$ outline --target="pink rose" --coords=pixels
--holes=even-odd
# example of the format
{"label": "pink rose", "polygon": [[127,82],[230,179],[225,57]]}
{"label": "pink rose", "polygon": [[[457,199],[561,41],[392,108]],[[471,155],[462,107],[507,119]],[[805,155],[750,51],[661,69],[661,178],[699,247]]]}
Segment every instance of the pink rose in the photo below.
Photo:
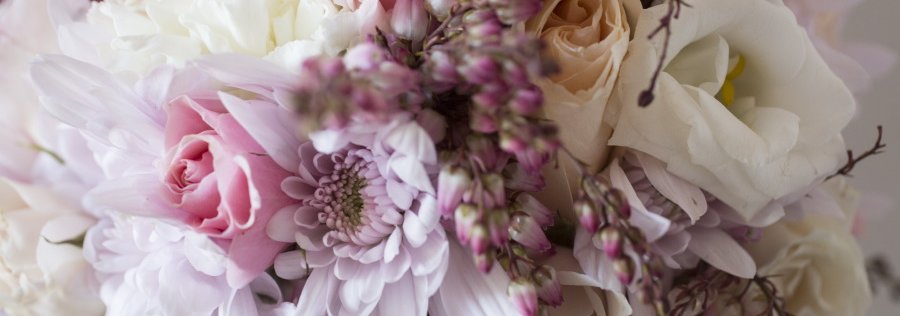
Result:
{"label": "pink rose", "polygon": [[217,99],[193,99],[183,96],[168,103],[166,109],[168,118],[164,134],[164,144],[167,149],[161,194],[171,207],[182,213],[177,216],[198,231],[210,236],[226,250],[229,258],[228,279],[232,285],[247,283],[271,265],[276,254],[283,249],[285,243],[273,241],[266,234],[266,223],[277,210],[292,203],[291,199],[282,192],[279,185],[289,174],[266,155],[258,143],[254,141]]}

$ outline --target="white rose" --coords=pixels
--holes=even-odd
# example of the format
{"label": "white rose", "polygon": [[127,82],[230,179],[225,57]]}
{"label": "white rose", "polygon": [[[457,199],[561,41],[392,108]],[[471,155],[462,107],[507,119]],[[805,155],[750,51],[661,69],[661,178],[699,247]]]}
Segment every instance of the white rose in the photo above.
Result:
{"label": "white rose", "polygon": [[120,0],[94,3],[87,15],[86,22],[63,25],[60,38],[61,47],[67,55],[102,66],[114,72],[132,72],[131,76],[142,75],[160,64],[173,64],[179,66],[192,59],[205,54],[218,53],[237,53],[261,57],[290,68],[296,67],[307,57],[324,53],[335,54],[349,44],[345,34],[326,33],[325,24],[338,14],[338,7],[329,0],[271,0],[249,1],[201,0],[186,1],[180,0]]}
{"label": "white rose", "polygon": [[[630,28],[625,13],[625,4],[618,0],[547,0],[544,4],[541,12],[526,23],[526,31],[538,34],[547,45],[545,52],[558,63],[560,72],[548,78],[536,82],[544,94],[545,102],[543,110],[546,117],[558,123],[560,138],[566,148],[579,160],[588,164],[594,172],[603,167],[607,153],[607,143],[613,127],[601,122],[628,46]],[[558,168],[547,173],[548,191],[542,194],[541,200],[553,209],[566,210],[571,208],[571,194],[568,188],[575,189],[580,178],[574,162],[565,157]]]}
{"label": "white rose", "polygon": [[765,229],[759,242],[749,246],[748,250],[760,266],[759,274],[769,277],[785,301],[787,310],[794,315],[864,315],[872,300],[864,264],[864,257],[851,231],[858,195],[841,177],[825,182],[824,187],[831,195],[826,201],[814,201],[814,203],[829,203],[845,212],[836,216],[829,214],[811,215],[799,221],[784,220]]}
{"label": "white rose", "polygon": [[[635,148],[666,162],[669,171],[711,193],[738,211],[742,217],[751,222],[770,222],[783,214],[778,203],[834,171],[843,158],[844,146],[840,132],[854,113],[855,103],[848,89],[829,69],[810,42],[804,30],[797,25],[791,12],[778,0],[695,0],[682,9],[680,17],[674,21],[666,59],[655,90],[656,99],[645,108],[637,106],[639,95],[649,84],[663,47],[663,33],[648,41],[648,34],[658,27],[660,18],[666,13],[667,5],[651,7],[643,12],[622,68],[621,76],[615,94],[621,108],[610,144]],[[733,95],[733,104],[726,106],[717,97],[725,84],[734,91],[721,96],[726,101]],[[738,61],[742,58],[746,62],[741,73]],[[735,78],[726,83],[727,72]]]}
{"label": "white rose", "polygon": [[84,215],[59,196],[41,187],[26,185],[3,179],[0,183],[0,304],[5,312],[11,315],[98,315],[103,312],[103,305],[90,288],[90,268],[85,261],[80,248],[64,242],[78,238],[93,223],[93,219]]}

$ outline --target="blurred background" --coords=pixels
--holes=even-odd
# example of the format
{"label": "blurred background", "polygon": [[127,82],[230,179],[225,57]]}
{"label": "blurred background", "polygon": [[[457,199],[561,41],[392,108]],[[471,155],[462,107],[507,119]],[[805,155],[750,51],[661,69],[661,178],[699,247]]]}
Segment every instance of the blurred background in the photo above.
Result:
{"label": "blurred background", "polygon": [[[883,256],[889,264],[895,277],[900,277],[900,68],[896,65],[888,74],[875,82],[870,90],[859,95],[859,112],[846,130],[845,135],[848,147],[861,152],[871,147],[874,142],[877,125],[884,125],[884,140],[888,147],[885,152],[864,161],[854,169],[852,182],[863,194],[862,212],[863,216],[860,239],[866,257]],[[880,44],[900,54],[900,0],[867,0],[850,13],[844,33],[845,40]],[[900,301],[893,301],[891,290],[876,280],[875,304],[868,315],[900,315]]]}

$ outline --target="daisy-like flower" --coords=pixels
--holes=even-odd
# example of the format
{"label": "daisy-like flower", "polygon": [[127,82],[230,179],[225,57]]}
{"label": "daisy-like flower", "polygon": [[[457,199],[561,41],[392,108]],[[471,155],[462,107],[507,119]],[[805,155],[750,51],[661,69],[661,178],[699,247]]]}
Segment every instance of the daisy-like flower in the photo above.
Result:
{"label": "daisy-like flower", "polygon": [[[101,284],[100,296],[107,308],[107,315],[210,315],[217,312],[221,315],[276,315],[280,306],[284,305],[281,292],[273,278],[265,273],[242,288],[230,288],[226,279],[226,254],[212,239],[179,225],[171,225],[157,219],[112,214],[89,230],[85,238],[84,255],[95,270],[95,275]],[[261,297],[271,299],[264,302]]]}
{"label": "daisy-like flower", "polygon": [[[276,241],[297,243],[298,249],[278,254],[274,263],[277,274],[286,279],[307,278],[297,305],[299,315],[346,314],[425,315],[429,298],[438,290],[448,265],[449,248],[445,234],[439,223],[435,187],[438,171],[435,141],[441,136],[422,127],[435,119],[427,110],[414,113],[399,109],[387,115],[370,116],[362,112],[348,116],[349,123],[297,137],[296,130],[301,121],[292,110],[291,87],[265,86],[251,80],[234,81],[233,87],[255,92],[254,99],[243,99],[224,93],[219,93],[224,106],[275,162],[293,174],[281,182],[281,189],[297,202],[281,209],[269,220],[268,235]],[[260,61],[238,56],[221,56],[198,62],[205,68],[218,69],[209,73],[218,78],[255,78],[248,73],[263,70],[270,75],[285,72]],[[359,54],[351,49],[342,61],[353,72]],[[362,67],[368,69],[393,69],[389,67]],[[321,90],[319,96],[334,92]],[[303,86],[295,81],[292,87]],[[379,64],[391,61],[377,60]]]}
{"label": "daisy-like flower", "polygon": [[336,141],[316,134],[313,142],[304,143],[298,150],[301,163],[295,175],[282,182],[282,189],[300,202],[276,214],[269,226],[270,237],[279,241],[296,242],[302,249],[281,254],[276,260],[276,272],[284,278],[296,278],[304,275],[307,269],[313,269],[298,303],[302,315],[337,314],[425,314],[428,298],[437,291],[447,267],[448,249],[446,237],[438,222],[440,217],[431,180],[436,170],[436,155],[433,143],[427,133],[408,115],[401,115],[386,123],[359,124],[340,132],[328,131],[350,139],[350,144],[332,152],[316,151],[315,143]]}
{"label": "daisy-like flower", "polygon": [[[662,259],[667,266],[676,269],[694,268],[701,259],[718,269],[743,278],[752,278],[756,273],[756,264],[735,237],[749,237],[741,234],[755,231],[750,225],[763,226],[771,223],[747,223],[735,211],[708,193],[678,177],[667,172],[661,161],[643,153],[630,151],[613,161],[604,173],[613,187],[621,191],[630,206],[629,224],[639,229],[646,238],[651,251]],[[582,227],[577,228],[574,245],[574,253],[585,272],[599,280],[605,289],[622,290],[622,283],[616,276],[619,272],[613,264],[613,258],[623,255],[638,256],[630,249],[624,249],[623,236],[608,226],[592,234]]]}

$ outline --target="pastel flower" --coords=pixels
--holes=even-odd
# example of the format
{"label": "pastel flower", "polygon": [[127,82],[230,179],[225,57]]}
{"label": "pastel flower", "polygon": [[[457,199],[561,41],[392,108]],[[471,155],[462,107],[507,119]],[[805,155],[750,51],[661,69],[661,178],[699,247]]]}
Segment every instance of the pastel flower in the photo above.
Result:
{"label": "pastel flower", "polygon": [[781,206],[816,182],[833,172],[844,157],[844,144],[840,133],[855,112],[853,96],[817,53],[804,30],[798,26],[791,11],[778,1],[697,0],[673,22],[674,32],[668,45],[662,73],[656,84],[654,101],[644,108],[638,105],[639,94],[649,85],[663,48],[662,36],[647,39],[667,10],[664,4],[643,10],[623,65],[615,94],[617,104],[616,126],[609,144],[639,150],[663,161],[669,172],[701,188],[737,211],[748,222],[771,222],[784,215]]}
{"label": "pastel flower", "polygon": [[89,289],[94,284],[89,276],[91,268],[84,259],[80,248],[68,242],[76,239],[96,221],[81,211],[78,206],[46,186],[22,184],[5,178],[0,180],[0,307],[0,312],[11,315],[42,315],[75,313],[81,315],[101,315],[104,307],[94,292]]}
{"label": "pastel flower", "polygon": [[516,306],[506,293],[510,280],[506,273],[500,269],[491,269],[490,272],[484,273],[473,263],[470,252],[457,241],[451,238],[448,242],[449,246],[449,262],[446,277],[437,292],[430,299],[428,311],[430,315],[441,316],[464,315],[517,315],[518,311]]}
{"label": "pastel flower", "polygon": [[[264,274],[245,287],[236,289],[229,287],[226,275],[226,253],[208,237],[192,231],[186,227],[170,225],[156,219],[110,214],[110,218],[105,219],[89,231],[85,239],[84,254],[95,270],[95,274],[101,285],[100,295],[107,309],[106,315],[191,315],[206,316],[217,312],[223,315],[263,315],[257,312],[275,309],[282,299],[280,290],[272,278]],[[275,300],[275,304],[265,304],[257,298],[259,293]]]}
{"label": "pastel flower", "polygon": [[307,57],[325,53],[336,54],[360,38],[357,31],[345,32],[339,26],[346,18],[338,14],[339,9],[332,1],[322,0],[207,1],[201,0],[184,1],[178,0],[146,1],[118,0],[93,3],[84,22],[71,23],[62,26],[60,40],[62,51],[72,57],[101,66],[114,73],[124,73],[133,77],[141,76],[158,66],[165,64],[182,66],[188,61],[203,55],[221,53],[238,53],[267,59],[288,68],[295,68]]}
{"label": "pastel flower", "polygon": [[[755,274],[757,266],[732,234],[751,232],[754,230],[731,208],[693,185],[666,171],[661,161],[640,152],[629,152],[611,164],[608,172],[613,186],[622,190],[630,204],[632,212],[631,223],[642,230],[655,251],[671,268],[684,269],[694,267],[698,261],[702,260],[721,270],[743,278],[752,278]],[[763,225],[769,223],[753,223],[757,225]]]}
{"label": "pastel flower", "polygon": [[[839,315],[864,315],[873,300],[865,265],[865,257],[851,232],[859,200],[858,192],[842,177],[836,177],[819,186],[825,194],[802,200],[785,208],[791,213],[814,207],[818,212],[803,211],[804,217],[797,219],[785,219],[764,229],[760,241],[748,246],[748,250],[760,266],[760,274],[768,276],[784,299],[787,311],[796,315],[819,315],[825,313]],[[837,212],[822,211],[834,208]]]}
{"label": "pastel flower", "polygon": [[110,74],[94,66],[62,56],[45,56],[32,69],[34,80],[39,83],[46,109],[61,120],[85,133],[93,141],[90,149],[106,178],[87,194],[85,204],[92,210],[115,211],[138,215],[178,220],[211,237],[224,249],[227,257],[226,271],[229,287],[240,288],[250,282],[271,265],[275,255],[286,245],[266,237],[265,225],[274,212],[291,202],[277,184],[289,174],[267,156],[261,155],[262,149],[245,132],[217,98],[213,82],[203,73],[194,68],[176,71],[168,67],[160,68],[131,88]]}
{"label": "pastel flower", "polygon": [[[311,143],[305,143],[298,149],[301,163],[295,175],[282,182],[282,188],[300,203],[279,212],[269,226],[270,236],[281,241],[296,241],[304,253],[307,262],[289,269],[314,269],[298,302],[299,311],[303,314],[317,315],[321,313],[388,314],[424,314],[428,298],[437,290],[447,265],[447,242],[443,230],[438,224],[439,215],[431,179],[436,161],[433,144],[423,128],[406,116],[397,118],[386,124],[366,124],[359,122],[338,133],[350,140],[350,144],[331,152],[322,152],[316,147],[329,147],[334,140],[313,135]],[[327,140],[329,145],[315,146]],[[295,254],[286,253],[279,256],[290,256]]]}
{"label": "pastel flower", "polygon": [[216,78],[243,78],[230,82],[231,87],[255,92],[252,98],[244,99],[225,93],[218,93],[223,105],[262,148],[262,152],[292,175],[276,183],[294,202],[284,206],[269,220],[268,235],[276,241],[296,243],[300,249],[281,253],[275,260],[276,271],[281,277],[293,279],[307,277],[296,311],[302,315],[350,313],[355,314],[424,314],[429,298],[439,288],[448,264],[447,239],[440,224],[434,185],[437,175],[437,156],[433,139],[410,112],[398,112],[386,117],[351,116],[345,127],[336,127],[297,137],[301,119],[291,112],[293,87],[303,86],[295,79],[288,79],[283,86],[263,86],[254,73],[263,72],[276,77],[292,77],[290,73],[259,60],[232,55],[206,58],[198,62]]}
{"label": "pastel flower", "polygon": [[50,149],[52,140],[47,138],[55,138],[55,125],[40,110],[40,105],[36,92],[28,75],[29,63],[38,53],[49,53],[58,51],[55,23],[73,18],[78,15],[78,11],[88,5],[88,1],[67,1],[51,5],[45,0],[11,0],[0,3],[0,44],[3,48],[0,52],[0,84],[3,88],[0,92],[0,126],[4,131],[0,138],[0,175],[14,180],[27,182],[32,181],[35,162],[43,157],[38,149]]}
{"label": "pastel flower", "polygon": [[[640,230],[649,245],[649,251],[660,257],[670,269],[689,269],[694,267],[702,260],[718,269],[742,278],[751,278],[756,275],[757,267],[753,259],[734,235],[752,230],[735,211],[706,193],[699,188],[668,172],[661,161],[643,153],[628,151],[622,156],[614,159],[602,175],[610,181],[611,186],[621,191],[630,208],[629,224]],[[594,234],[579,226],[576,230],[574,249],[575,257],[586,274],[597,281],[604,290],[623,291],[628,289],[614,267],[614,259],[622,255],[633,257],[640,256],[630,248],[622,248],[621,236],[607,237],[608,229],[602,229]]]}

